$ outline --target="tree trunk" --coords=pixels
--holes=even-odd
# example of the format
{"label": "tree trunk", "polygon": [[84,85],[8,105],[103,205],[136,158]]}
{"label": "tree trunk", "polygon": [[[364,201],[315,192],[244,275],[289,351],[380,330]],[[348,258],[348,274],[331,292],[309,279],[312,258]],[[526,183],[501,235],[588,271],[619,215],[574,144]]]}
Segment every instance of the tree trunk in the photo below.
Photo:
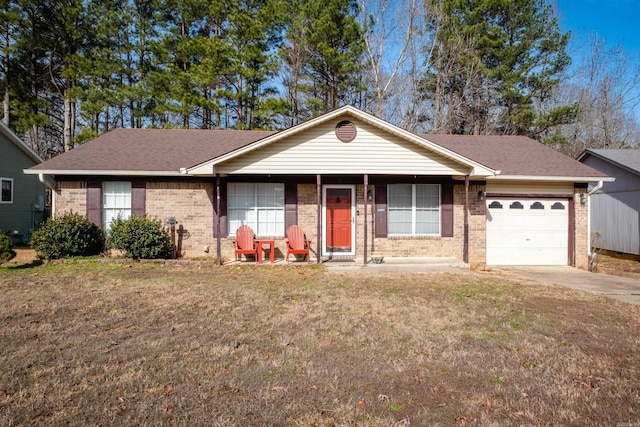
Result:
{"label": "tree trunk", "polygon": [[72,145],[73,135],[73,121],[74,117],[73,106],[73,102],[71,98],[70,91],[73,85],[73,81],[71,79],[67,79],[65,88],[64,93],[64,122],[63,135],[64,151],[69,151]]}
{"label": "tree trunk", "polygon": [[[3,117],[2,121],[5,125],[9,126],[10,122],[10,109],[9,104],[10,96],[9,92],[10,82],[9,69],[8,65],[9,59],[9,55],[7,51],[4,60],[5,89],[3,100]],[[9,39],[9,30],[5,34],[5,45],[8,48],[10,40]]]}

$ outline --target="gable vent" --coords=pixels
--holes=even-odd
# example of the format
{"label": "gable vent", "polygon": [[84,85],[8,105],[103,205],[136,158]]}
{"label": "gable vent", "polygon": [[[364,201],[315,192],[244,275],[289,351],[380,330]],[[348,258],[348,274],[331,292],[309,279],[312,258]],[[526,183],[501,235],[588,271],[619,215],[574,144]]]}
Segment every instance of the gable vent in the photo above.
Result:
{"label": "gable vent", "polygon": [[336,125],[335,129],[335,133],[338,139],[339,140],[346,143],[354,140],[356,136],[357,132],[357,128],[356,128],[355,124],[349,121],[341,121]]}

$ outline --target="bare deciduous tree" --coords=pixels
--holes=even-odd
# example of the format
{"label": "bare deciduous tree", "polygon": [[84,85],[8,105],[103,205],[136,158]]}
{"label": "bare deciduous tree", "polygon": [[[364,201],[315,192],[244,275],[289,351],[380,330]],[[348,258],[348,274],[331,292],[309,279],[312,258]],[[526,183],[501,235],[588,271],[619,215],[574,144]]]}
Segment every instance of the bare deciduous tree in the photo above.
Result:
{"label": "bare deciduous tree", "polygon": [[602,39],[595,35],[591,39],[590,49],[575,73],[563,87],[563,96],[578,103],[579,109],[576,123],[562,127],[561,133],[567,138],[567,142],[556,147],[567,154],[577,157],[585,148],[623,148],[637,145],[640,138],[640,132],[635,112],[640,102],[640,64],[631,60],[620,46],[607,48]]}

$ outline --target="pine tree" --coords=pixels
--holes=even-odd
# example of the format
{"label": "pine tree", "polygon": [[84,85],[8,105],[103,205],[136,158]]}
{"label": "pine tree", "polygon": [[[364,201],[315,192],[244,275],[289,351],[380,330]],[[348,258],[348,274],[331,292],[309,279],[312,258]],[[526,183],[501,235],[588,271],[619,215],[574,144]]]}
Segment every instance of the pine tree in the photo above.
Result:
{"label": "pine tree", "polygon": [[427,97],[433,97],[436,117],[435,130],[457,133],[497,133],[537,135],[551,126],[572,120],[575,110],[573,106],[561,106],[545,113],[535,105],[546,101],[570,62],[566,50],[569,34],[561,32],[550,6],[542,0],[473,0],[465,2],[454,0],[434,0],[429,3],[435,12],[432,24],[436,32],[438,42],[432,69],[424,80]]}

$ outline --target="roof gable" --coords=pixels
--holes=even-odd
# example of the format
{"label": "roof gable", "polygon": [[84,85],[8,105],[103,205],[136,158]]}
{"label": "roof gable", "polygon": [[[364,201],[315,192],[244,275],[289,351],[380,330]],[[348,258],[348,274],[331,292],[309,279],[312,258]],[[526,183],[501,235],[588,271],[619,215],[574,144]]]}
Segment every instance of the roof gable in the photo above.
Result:
{"label": "roof gable", "polygon": [[[419,145],[356,118],[344,115],[322,123],[269,144],[264,144],[258,149],[247,151],[219,162],[213,161],[187,171],[193,175],[230,174],[404,174],[464,176],[472,171],[472,167],[459,161],[447,157],[436,150],[431,149],[425,144]],[[344,143],[336,134],[336,126],[347,120],[357,129],[355,139]]]}
{"label": "roof gable", "polygon": [[[386,173],[427,174],[489,176],[498,172],[466,157],[350,106],[345,106],[324,115],[235,150],[220,157],[211,159],[187,170],[187,174],[206,175],[217,173]],[[334,131],[336,125],[345,120],[353,121],[361,134],[349,143],[340,141]]]}
{"label": "roof gable", "polygon": [[636,175],[640,175],[640,149],[587,149],[577,158],[581,162],[585,162],[589,156],[595,157],[605,162],[609,163]]}
{"label": "roof gable", "polygon": [[36,163],[42,163],[43,159],[30,147],[23,141],[7,126],[4,123],[0,122],[0,133],[4,135],[7,139],[22,151],[25,155],[31,159]]}

